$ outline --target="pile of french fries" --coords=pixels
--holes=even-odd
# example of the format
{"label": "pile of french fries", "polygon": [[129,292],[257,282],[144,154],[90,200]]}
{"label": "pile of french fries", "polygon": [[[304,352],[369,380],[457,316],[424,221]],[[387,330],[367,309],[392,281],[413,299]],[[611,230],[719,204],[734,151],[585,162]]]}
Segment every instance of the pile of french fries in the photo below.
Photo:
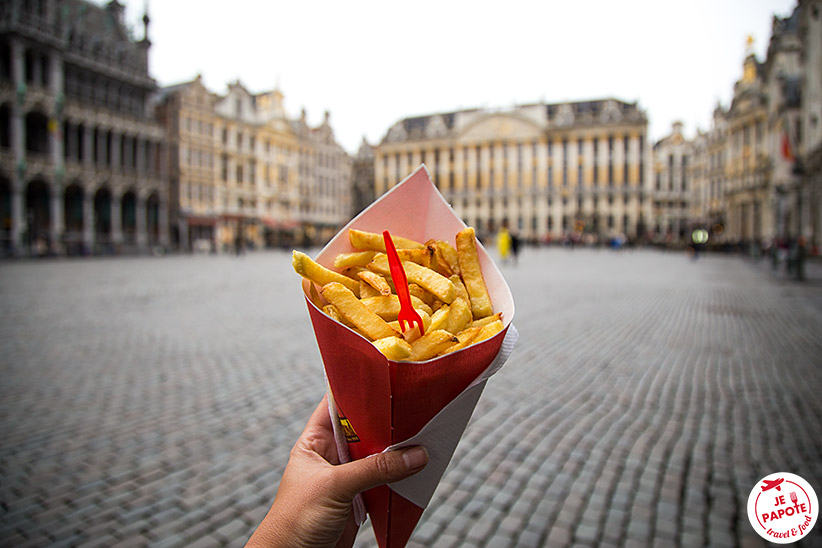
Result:
{"label": "pile of french fries", "polygon": [[500,313],[495,313],[480,266],[474,229],[469,227],[456,234],[456,250],[448,241],[430,240],[424,244],[403,237],[391,236],[407,276],[413,306],[423,320],[424,335],[415,324],[402,331],[397,320],[400,309],[400,303],[392,281],[383,235],[349,228],[349,239],[355,252],[338,254],[334,262],[334,270],[322,266],[300,251],[293,251],[292,264],[297,273],[311,282],[309,296],[316,306],[329,316],[366,337],[389,359],[396,361],[423,361],[451,353],[494,336],[504,328]]}

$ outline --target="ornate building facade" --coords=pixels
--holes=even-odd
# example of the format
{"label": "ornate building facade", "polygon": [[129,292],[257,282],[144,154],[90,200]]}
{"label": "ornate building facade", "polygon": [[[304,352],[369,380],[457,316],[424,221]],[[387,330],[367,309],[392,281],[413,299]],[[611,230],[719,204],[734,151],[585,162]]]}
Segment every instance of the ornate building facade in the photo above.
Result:
{"label": "ornate building facade", "polygon": [[158,111],[169,136],[172,186],[175,202],[173,238],[182,249],[233,249],[237,247],[260,247],[322,242],[351,217],[351,166],[349,157],[336,142],[327,113],[321,126],[311,128],[305,121],[305,112],[299,120],[289,120],[283,106],[283,95],[279,90],[253,95],[239,82],[230,84],[224,97],[210,92],[198,76],[194,81],[163,89]]}
{"label": "ornate building facade", "polygon": [[352,160],[352,187],[353,193],[352,197],[353,213],[355,215],[363,210],[367,207],[375,200],[374,189],[375,174],[374,169],[375,147],[369,144],[364,137],[356,155]]}
{"label": "ornate building facade", "polygon": [[796,171],[799,176],[800,216],[800,234],[806,238],[811,246],[812,251],[822,252],[822,0],[800,0],[799,38],[802,50],[800,59],[803,66],[802,83],[802,101],[800,117],[800,127],[805,129],[800,133],[799,167]]}
{"label": "ornate building facade", "polygon": [[316,127],[310,127],[306,120],[306,114],[304,110],[300,118],[292,123],[293,131],[298,140],[299,147],[298,200],[297,219],[302,228],[303,239],[310,243],[325,243],[352,217],[352,159],[336,141],[330,123],[329,111],[325,112],[322,124]]}
{"label": "ornate building facade", "polygon": [[573,103],[521,105],[510,110],[468,110],[403,119],[392,127],[375,151],[375,190],[377,197],[405,177],[420,164],[426,164],[435,183],[462,219],[487,236],[504,224],[528,240],[537,241],[590,234],[603,237],[624,234],[632,238],[645,238],[651,222],[651,202],[649,193],[650,149],[647,143],[647,118],[637,105],[612,99]]}
{"label": "ornate building facade", "polygon": [[822,179],[820,175],[822,139],[822,20],[820,16],[820,0],[801,1],[789,17],[774,17],[767,55],[765,62],[759,62],[753,53],[750,38],[741,78],[735,85],[732,103],[727,109],[719,105],[714,112],[712,127],[707,132],[699,133],[692,144],[694,155],[690,173],[693,183],[691,222],[711,227],[714,242],[737,244],[754,249],[777,242],[805,241],[817,254],[822,243]]}
{"label": "ornate building facade", "polygon": [[694,142],[684,138],[682,131],[684,125],[680,122],[674,122],[672,129],[672,133],[658,141],[653,148],[654,167],[653,172],[652,203],[654,224],[653,231],[656,238],[669,243],[688,241],[691,224],[692,173],[694,154]]}
{"label": "ornate building facade", "polygon": [[157,86],[148,74],[148,17],[144,16],[145,34],[143,40],[134,41],[123,21],[123,6],[114,0],[102,7],[79,0],[49,0],[38,2],[7,0],[0,4],[0,196],[1,245],[4,253],[41,255],[137,251],[167,244],[168,181],[166,173],[163,128],[155,120],[151,102]]}

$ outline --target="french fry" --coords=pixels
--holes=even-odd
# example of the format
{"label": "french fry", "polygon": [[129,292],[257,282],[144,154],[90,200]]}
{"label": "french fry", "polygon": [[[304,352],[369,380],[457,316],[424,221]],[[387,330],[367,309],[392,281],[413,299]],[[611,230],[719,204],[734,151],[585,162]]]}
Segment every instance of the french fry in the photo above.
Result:
{"label": "french fry", "polygon": [[459,268],[457,252],[449,243],[442,240],[430,240],[425,244],[431,255],[431,264],[428,266],[446,277],[459,274]]}
{"label": "french fry", "polygon": [[360,279],[360,297],[363,299],[370,297],[379,296],[381,295],[380,292],[364,281]]}
{"label": "french fry", "polygon": [[424,302],[430,307],[435,299],[435,298],[432,294],[416,284],[411,283],[413,284],[409,284],[409,293],[414,296],[420,299]]}
{"label": "french fry", "polygon": [[364,267],[371,262],[376,254],[376,251],[361,251],[363,252],[341,253],[335,256],[334,267],[338,269],[342,269],[347,267],[356,266]]}
{"label": "french fry", "polygon": [[[387,321],[392,321],[397,319],[400,309],[399,297],[395,295],[386,296],[380,295],[378,296],[366,298],[361,301],[367,308],[382,318]],[[430,316],[433,312],[424,302],[411,295],[412,306],[416,309],[423,310]]]}
{"label": "french fry", "polygon": [[459,275],[454,275],[449,278],[454,284],[457,291],[457,298],[461,298],[466,301],[470,303],[470,298],[468,294],[467,290]]}
{"label": "french fry", "polygon": [[384,355],[389,359],[395,361],[401,361],[410,357],[411,353],[411,344],[401,338],[392,336],[373,341],[374,346]]}
{"label": "french fry", "polygon": [[340,314],[338,309],[334,305],[328,304],[324,306],[323,305],[322,309],[328,316],[340,323],[356,331],[361,335],[366,336],[364,333]]}
{"label": "french fry", "polygon": [[292,265],[294,269],[298,274],[320,286],[324,286],[331,282],[336,282],[341,284],[347,288],[356,296],[359,291],[359,283],[356,281],[342,274],[333,271],[317,263],[304,253],[294,250],[292,254]]}
{"label": "french fry", "polygon": [[470,328],[478,326],[483,326],[488,324],[497,320],[501,320],[502,316],[502,313],[497,313],[490,316],[485,317],[478,320],[475,320],[469,324],[466,328]]}
{"label": "french fry", "polygon": [[340,315],[362,332],[369,339],[373,340],[396,335],[396,333],[385,321],[372,311],[367,308],[355,295],[352,291],[339,282],[332,282],[323,286],[321,293],[330,303],[336,307]]}
{"label": "french fry", "polygon": [[342,317],[337,309],[334,305],[330,304],[322,307],[323,312],[330,317],[336,321],[342,323],[343,321]]}
{"label": "french fry", "polygon": [[472,342],[474,344],[490,338],[503,330],[504,326],[501,320],[496,320],[489,323],[481,328],[480,331]]}
{"label": "french fry", "polygon": [[318,308],[322,309],[324,304],[322,300],[319,294],[314,283],[309,283],[309,294],[311,302]]}
{"label": "french fry", "polygon": [[469,296],[474,319],[479,319],[493,314],[493,309],[490,297],[483,277],[478,255],[474,229],[469,227],[456,234],[457,251],[460,271]]}
{"label": "french fry", "polygon": [[[384,239],[382,234],[371,233],[354,229],[349,229],[349,239],[351,244],[355,249],[367,251],[368,250],[386,252]],[[424,249],[423,244],[409,239],[392,235],[391,237],[397,249]]]}
{"label": "french fry", "polygon": [[358,274],[363,271],[365,271],[368,269],[358,266],[349,266],[341,269],[340,273],[349,278],[358,282],[360,281]]}
{"label": "french fry", "polygon": [[475,327],[465,329],[456,335],[458,341],[449,346],[438,355],[441,355],[451,353],[466,347],[474,343],[476,337],[481,330],[483,326],[477,326]]}
{"label": "french fry", "polygon": [[433,330],[428,332],[423,336],[411,343],[411,354],[409,358],[412,361],[423,361],[432,358],[452,344],[458,342],[457,337],[450,333],[442,330]]}
{"label": "french fry", "polygon": [[[409,283],[415,283],[430,292],[445,303],[448,304],[452,302],[456,295],[456,289],[451,281],[440,274],[428,268],[409,261],[403,261],[402,264],[405,270]],[[374,261],[368,265],[369,269],[384,275],[390,275],[390,269],[387,256],[377,256]]]}
{"label": "french fry", "polygon": [[427,329],[433,330],[440,329],[442,325],[446,322],[449,312],[449,305],[443,305],[431,315],[431,321],[430,325]]}
{"label": "french fry", "polygon": [[442,325],[440,329],[456,334],[464,329],[472,320],[472,313],[470,305],[468,302],[462,299],[455,299],[451,304],[447,319]]}
{"label": "french fry", "polygon": [[431,261],[431,255],[428,250],[424,248],[425,249],[410,249],[398,250],[398,255],[401,261],[410,261],[420,265],[428,267]]}
{"label": "french fry", "polygon": [[378,293],[384,296],[388,296],[392,294],[391,288],[384,277],[370,270],[363,270],[357,273],[358,277],[373,288],[378,291]]}
{"label": "french fry", "polygon": [[[410,261],[423,266],[430,267],[431,255],[426,247],[423,249],[398,249],[397,252],[401,261]],[[374,259],[378,259],[380,257],[387,256],[383,253],[376,253]]]}

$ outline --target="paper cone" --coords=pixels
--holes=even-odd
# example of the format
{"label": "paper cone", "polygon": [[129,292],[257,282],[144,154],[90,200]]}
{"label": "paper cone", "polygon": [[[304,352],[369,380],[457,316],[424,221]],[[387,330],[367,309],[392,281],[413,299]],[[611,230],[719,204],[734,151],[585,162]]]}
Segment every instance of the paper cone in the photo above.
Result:
{"label": "paper cone", "polygon": [[[342,462],[409,445],[424,445],[429,451],[429,463],[423,471],[401,482],[368,490],[362,496],[380,548],[403,548],[408,541],[450,460],[488,378],[500,368],[512,350],[517,334],[512,324],[514,305],[510,290],[496,266],[483,248],[478,245],[480,261],[495,312],[502,312],[505,329],[495,337],[448,355],[424,362],[395,362],[387,359],[368,340],[324,314],[311,300],[308,281],[303,282],[309,313],[323,362],[330,395],[329,401]],[[340,231],[316,257],[317,262],[332,269],[336,254],[353,251],[348,236],[348,228],[378,233],[388,229],[392,234],[422,242],[435,238],[455,243],[455,235],[465,227],[432,183],[425,166],[421,167],[375,202]]]}

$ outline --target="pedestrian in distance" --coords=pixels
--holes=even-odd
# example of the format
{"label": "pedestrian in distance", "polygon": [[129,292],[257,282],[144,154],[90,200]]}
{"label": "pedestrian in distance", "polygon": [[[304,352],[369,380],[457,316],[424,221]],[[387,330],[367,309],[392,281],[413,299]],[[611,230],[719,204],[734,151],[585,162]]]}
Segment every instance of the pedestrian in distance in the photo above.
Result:
{"label": "pedestrian in distance", "polygon": [[521,239],[515,231],[510,233],[511,248],[511,252],[513,259],[514,264],[518,264],[518,256],[520,251],[521,245]]}
{"label": "pedestrian in distance", "polygon": [[511,247],[512,239],[507,226],[507,222],[503,222],[502,226],[497,234],[496,242],[497,244],[497,248],[500,258],[503,263],[507,263]]}

